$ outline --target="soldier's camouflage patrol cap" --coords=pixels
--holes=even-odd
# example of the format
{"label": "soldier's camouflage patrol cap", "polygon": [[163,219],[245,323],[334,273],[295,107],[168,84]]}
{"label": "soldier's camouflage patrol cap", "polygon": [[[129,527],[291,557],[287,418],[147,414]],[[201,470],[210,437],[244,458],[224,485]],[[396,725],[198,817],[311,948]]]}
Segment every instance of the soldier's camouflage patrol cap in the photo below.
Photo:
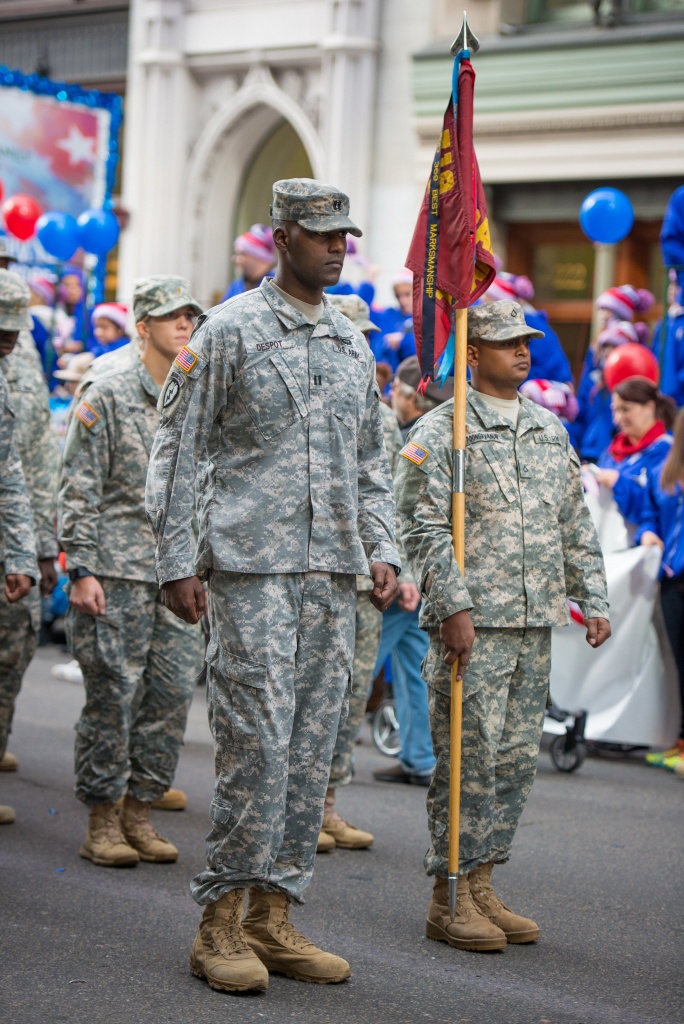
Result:
{"label": "soldier's camouflage patrol cap", "polygon": [[187,306],[191,306],[199,315],[203,312],[202,308],[192,295],[189,282],[183,278],[174,276],[162,275],[151,275],[135,282],[133,296],[133,310],[135,322],[139,322],[146,316],[162,316]]}
{"label": "soldier's camouflage patrol cap", "polygon": [[467,336],[469,341],[475,341],[479,340],[497,342],[502,342],[524,336],[533,337],[544,337],[544,333],[530,327],[526,324],[522,307],[518,302],[502,300],[486,303],[469,309],[467,320],[468,331]]}
{"label": "soldier's camouflage patrol cap", "polygon": [[369,318],[370,310],[368,304],[356,294],[340,295],[327,295],[330,300],[342,314],[348,318],[361,332],[374,331],[376,332],[380,330]]}
{"label": "soldier's camouflage patrol cap", "polygon": [[333,186],[308,178],[281,179],[273,184],[273,199],[270,212],[272,220],[295,221],[306,229],[318,233],[339,230],[345,230],[358,237],[362,237],[362,232],[349,217],[350,200],[346,194]]}
{"label": "soldier's camouflage patrol cap", "polygon": [[14,331],[32,328],[33,323],[28,310],[30,299],[30,291],[23,279],[13,272],[0,268],[0,330]]}

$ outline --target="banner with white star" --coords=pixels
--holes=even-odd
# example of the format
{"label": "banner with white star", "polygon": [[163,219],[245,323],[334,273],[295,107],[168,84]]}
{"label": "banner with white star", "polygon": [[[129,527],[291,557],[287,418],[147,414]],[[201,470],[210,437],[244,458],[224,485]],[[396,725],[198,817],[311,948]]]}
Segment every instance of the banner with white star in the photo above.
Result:
{"label": "banner with white star", "polygon": [[[32,195],[44,210],[62,211],[76,217],[88,208],[101,207],[107,197],[112,121],[111,96],[90,91],[77,90],[86,103],[71,100],[69,87],[39,79],[40,91],[33,91],[24,84],[7,84],[5,75],[0,74],[0,176],[6,197],[20,192]],[[108,101],[106,105],[97,106],[99,96]],[[45,85],[54,87],[49,93]]]}

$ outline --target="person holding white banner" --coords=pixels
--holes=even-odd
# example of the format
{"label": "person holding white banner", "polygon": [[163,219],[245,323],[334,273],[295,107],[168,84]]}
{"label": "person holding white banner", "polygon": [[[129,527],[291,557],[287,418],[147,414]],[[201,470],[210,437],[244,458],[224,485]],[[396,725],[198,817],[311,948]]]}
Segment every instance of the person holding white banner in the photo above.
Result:
{"label": "person holding white banner", "polygon": [[672,749],[647,755],[645,760],[650,764],[681,773],[684,765],[684,533],[682,520],[684,515],[684,413],[680,413],[676,422],[674,438],[669,455],[663,466],[650,470],[636,541],[644,546],[656,546],[662,549],[661,574],[661,602],[665,624],[678,672],[682,714],[679,737]]}
{"label": "person holding white banner", "polygon": [[660,467],[669,454],[672,442],[670,431],[674,422],[676,410],[673,400],[661,394],[652,383],[642,378],[634,377],[623,381],[613,389],[611,401],[612,417],[619,431],[601,457],[595,475],[599,483],[610,490],[621,514],[628,523],[639,524],[650,470]]}

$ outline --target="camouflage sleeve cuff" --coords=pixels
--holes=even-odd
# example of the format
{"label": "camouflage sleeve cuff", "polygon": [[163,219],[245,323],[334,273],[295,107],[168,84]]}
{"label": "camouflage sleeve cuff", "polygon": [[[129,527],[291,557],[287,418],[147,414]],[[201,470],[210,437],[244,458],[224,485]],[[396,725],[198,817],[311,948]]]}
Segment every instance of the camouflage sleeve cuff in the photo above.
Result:
{"label": "camouflage sleeve cuff", "polygon": [[[97,552],[91,548],[73,548],[66,551],[66,565],[67,571],[80,567],[85,567],[95,574],[98,563]],[[40,555],[39,558],[52,556],[44,556]]]}
{"label": "camouflage sleeve cuff", "polygon": [[381,542],[376,545],[368,557],[369,567],[375,562],[384,562],[394,567],[397,576],[399,576],[401,569],[401,560],[396,547],[390,543]]}
{"label": "camouflage sleeve cuff", "polygon": [[42,560],[51,559],[56,560],[59,555],[59,550],[55,540],[50,543],[38,546],[37,559]]}
{"label": "camouflage sleeve cuff", "polygon": [[607,602],[596,602],[576,601],[579,607],[585,620],[592,618],[600,618],[609,619],[609,606]]}
{"label": "camouflage sleeve cuff", "polygon": [[25,575],[32,579],[34,584],[39,580],[40,574],[35,561],[30,557],[27,559],[14,559],[10,558],[5,561],[3,568],[4,575]]}
{"label": "camouflage sleeve cuff", "polygon": [[156,566],[157,580],[160,587],[166,583],[195,576],[198,574],[194,563],[183,564],[183,563],[167,561],[158,561]]}

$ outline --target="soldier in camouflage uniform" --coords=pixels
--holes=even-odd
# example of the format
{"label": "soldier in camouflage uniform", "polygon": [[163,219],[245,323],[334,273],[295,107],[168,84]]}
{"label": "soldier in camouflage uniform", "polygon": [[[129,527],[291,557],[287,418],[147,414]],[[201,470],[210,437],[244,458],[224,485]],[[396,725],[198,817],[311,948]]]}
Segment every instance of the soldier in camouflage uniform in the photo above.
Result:
{"label": "soldier in camouflage uniform", "polygon": [[[158,537],[157,568],[166,604],[188,621],[197,621],[206,604],[200,578],[207,580],[211,639],[207,653],[209,715],[215,742],[217,776],[207,848],[208,867],[192,881],[193,896],[205,908],[191,957],[192,970],[215,988],[229,991],[266,988],[269,968],[305,981],[336,982],[350,975],[347,961],[317,949],[288,923],[289,900],[300,902],[312,873],[334,743],[349,690],[352,667],[357,573],[371,573],[375,583],[369,598],[382,609],[396,594],[393,500],[372,358],[364,338],[322,293],[340,278],[348,231],[361,234],[349,218],[349,199],[336,189],[305,178],[275,183],[272,214],[278,265],[276,277],[208,312],[174,365],[159,400],[162,417],[151,460],[148,481],[148,511]],[[190,539],[196,465],[206,452],[211,466],[199,509],[199,540],[196,560]],[[244,890],[249,887],[249,911],[241,925]]]}
{"label": "soldier in camouflage uniform", "polygon": [[[169,862],[177,860],[177,847],[159,835],[149,819],[150,805],[166,792],[175,772],[195,680],[203,662],[200,628],[180,621],[162,605],[156,580],[154,538],[145,515],[145,486],[148,462],[158,421],[157,400],[172,361],[189,338],[200,308],[182,278],[159,276],[139,280],[134,291],[134,313],[143,348],[141,357],[111,366],[84,389],[72,415],[64,448],[59,503],[59,532],[71,583],[67,633],[84,678],[86,702],[75,730],[76,795],[90,808],[88,833],[79,853],[97,865],[120,867],[144,861]],[[119,819],[114,806],[125,795]]]}
{"label": "soldier in camouflage uniform", "polygon": [[[329,783],[325,799],[323,824],[317,847],[318,853],[337,847],[348,849],[368,848],[374,841],[373,835],[347,822],[335,810],[335,788],[351,782],[354,747],[364,716],[378,651],[382,626],[382,616],[367,598],[374,584],[366,574],[357,576],[356,621],[352,684],[347,717],[340,723],[332,759]],[[330,301],[362,332],[368,343],[370,333],[379,330],[370,320],[368,304],[356,294],[330,296]],[[386,449],[392,475],[395,470],[402,439],[396,417],[390,408],[381,402],[379,406]],[[404,565],[401,580],[404,584],[406,570]]]}
{"label": "soldier in camouflage uniform", "polygon": [[[467,394],[465,574],[461,575],[453,553],[451,523],[453,400],[419,420],[402,451],[396,485],[402,539],[423,595],[421,622],[431,641],[423,672],[429,685],[431,728],[437,761],[427,799],[431,845],[425,860],[427,873],[436,877],[426,928],[427,935],[461,949],[487,950],[537,939],[538,925],[506,908],[490,885],[492,866],[508,860],[515,831],[534,778],[549,684],[551,627],[569,622],[566,597],[578,602],[586,620],[588,642],[597,648],[610,635],[604,566],[597,536],[583,497],[578,459],[558,418],[516,393],[529,371],[529,339],[540,335],[525,324],[523,310],[517,303],[503,301],[468,310],[468,359],[472,381]],[[448,833],[450,666],[458,657],[463,689],[460,861],[457,917],[451,924],[448,905]]]}
{"label": "soldier in camouflage uniform", "polygon": [[40,576],[40,587],[34,587],[19,601],[11,604],[0,591],[0,756],[0,770],[16,770],[17,759],[5,750],[16,701],[23,677],[37,647],[41,617],[41,593],[47,597],[56,586],[57,578],[54,563],[58,553],[54,524],[59,448],[50,424],[49,397],[39,358],[30,333],[32,322],[28,310],[30,295],[28,287],[17,274],[0,269],[0,373],[6,381],[15,418],[15,439],[31,502]]}
{"label": "soldier in camouflage uniform", "polygon": [[[39,578],[36,556],[30,500],[15,439],[15,417],[10,401],[9,389],[4,377],[0,373],[0,577],[4,577],[4,597],[9,606],[27,597],[31,588]],[[15,818],[14,809],[5,805],[0,805],[0,824],[11,824]],[[5,753],[4,747],[0,747],[0,757]]]}

